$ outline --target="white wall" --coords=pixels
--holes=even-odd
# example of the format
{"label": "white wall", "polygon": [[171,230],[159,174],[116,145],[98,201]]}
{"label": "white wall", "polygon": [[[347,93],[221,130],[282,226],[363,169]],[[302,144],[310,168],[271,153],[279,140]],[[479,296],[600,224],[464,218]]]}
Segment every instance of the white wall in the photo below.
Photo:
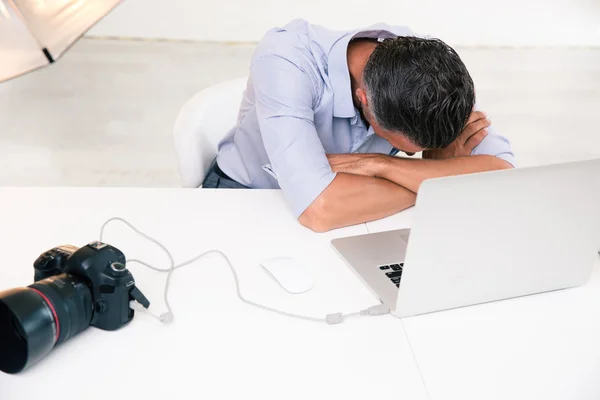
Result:
{"label": "white wall", "polygon": [[417,32],[437,36],[454,45],[483,45],[600,46],[600,0],[319,0],[125,0],[120,6],[90,31],[89,35],[246,42],[257,41],[271,26],[279,26],[294,18],[301,18],[336,29],[350,29],[378,22],[407,25]]}

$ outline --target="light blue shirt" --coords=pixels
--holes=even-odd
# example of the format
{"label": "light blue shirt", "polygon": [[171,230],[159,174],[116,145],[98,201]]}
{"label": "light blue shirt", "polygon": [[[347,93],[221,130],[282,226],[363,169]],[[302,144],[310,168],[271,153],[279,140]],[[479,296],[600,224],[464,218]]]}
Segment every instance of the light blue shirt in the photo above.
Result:
{"label": "light blue shirt", "polygon": [[[301,20],[295,20],[284,27],[270,30],[258,45],[251,62],[249,78],[240,109],[237,124],[220,143],[217,159],[219,167],[231,178],[250,188],[281,188],[296,217],[300,216],[305,210],[336,177],[325,154],[334,153],[372,153],[395,154],[396,150],[385,140],[374,134],[372,127],[367,129],[353,103],[346,54],[349,41],[357,37],[384,38],[400,36],[418,36],[405,27],[396,27],[380,24],[359,30],[341,32],[328,30]],[[494,155],[516,165],[509,141],[490,128],[488,135],[472,153]]]}

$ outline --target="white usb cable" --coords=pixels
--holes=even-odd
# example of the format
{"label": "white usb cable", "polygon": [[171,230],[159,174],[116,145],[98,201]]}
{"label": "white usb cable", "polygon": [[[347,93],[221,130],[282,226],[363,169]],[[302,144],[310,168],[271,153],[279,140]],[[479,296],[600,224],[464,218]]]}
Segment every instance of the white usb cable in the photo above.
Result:
{"label": "white usb cable", "polygon": [[164,301],[168,311],[157,316],[150,311],[145,309],[135,302],[131,303],[132,308],[148,313],[163,323],[171,323],[175,317],[168,299],[168,294],[171,277],[175,270],[191,264],[207,255],[214,254],[220,255],[227,263],[232,273],[236,287],[237,295],[241,301],[249,305],[284,316],[296,318],[314,322],[326,323],[331,325],[343,322],[346,318],[358,316],[373,316],[387,314],[391,311],[384,304],[379,304],[357,312],[348,314],[340,313],[327,314],[324,318],[312,317],[294,314],[259,304],[245,298],[241,292],[238,276],[236,271],[226,254],[219,250],[209,250],[198,255],[182,263],[176,265],[171,253],[166,247],[157,240],[142,232],[126,220],[119,217],[113,217],[106,221],[102,226],[100,232],[100,242],[103,242],[105,228],[110,222],[117,221],[123,223],[136,233],[155,244],[163,250],[169,259],[169,268],[158,268],[138,259],[128,259],[127,264],[135,263],[140,264],[155,271],[163,273],[167,273],[167,277],[164,290]]}

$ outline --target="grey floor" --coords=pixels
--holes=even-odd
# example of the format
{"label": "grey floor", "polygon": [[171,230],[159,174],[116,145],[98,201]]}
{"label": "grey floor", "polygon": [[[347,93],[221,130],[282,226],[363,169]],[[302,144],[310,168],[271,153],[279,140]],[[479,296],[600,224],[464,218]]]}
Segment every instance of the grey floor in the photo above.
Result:
{"label": "grey floor", "polygon": [[[246,75],[253,46],[237,45],[85,39],[78,42],[56,65],[0,85],[0,185],[136,186],[179,187],[179,177],[171,136],[172,125],[179,109],[185,101],[201,89],[219,81]],[[463,48],[458,50],[471,71],[476,84],[479,103],[492,119],[495,126],[511,140],[521,166],[527,166],[600,157],[600,129],[597,122],[600,115],[600,49],[503,49]]]}

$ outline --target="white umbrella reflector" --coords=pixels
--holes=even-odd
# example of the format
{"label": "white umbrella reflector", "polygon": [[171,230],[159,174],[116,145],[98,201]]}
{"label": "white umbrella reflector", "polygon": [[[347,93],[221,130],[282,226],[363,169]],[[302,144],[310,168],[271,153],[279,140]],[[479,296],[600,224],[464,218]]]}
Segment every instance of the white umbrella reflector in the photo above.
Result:
{"label": "white umbrella reflector", "polygon": [[10,79],[44,66],[48,65],[56,60],[89,29],[122,1],[120,0],[0,0],[0,82]]}

